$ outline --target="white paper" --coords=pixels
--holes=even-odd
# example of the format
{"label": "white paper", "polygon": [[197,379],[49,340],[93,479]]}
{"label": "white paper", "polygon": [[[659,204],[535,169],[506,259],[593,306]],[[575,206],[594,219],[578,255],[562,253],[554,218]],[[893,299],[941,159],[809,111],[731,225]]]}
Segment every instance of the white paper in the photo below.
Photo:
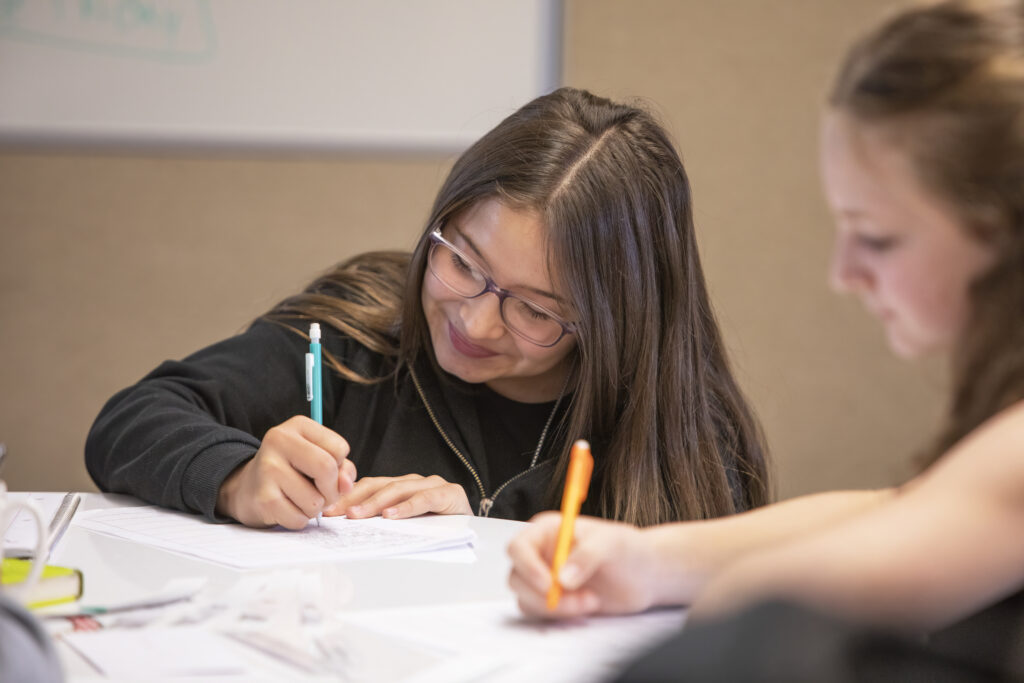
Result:
{"label": "white paper", "polygon": [[470,542],[461,546],[431,551],[424,551],[410,554],[396,555],[392,559],[410,559],[458,564],[471,564],[477,562],[477,555]]}
{"label": "white paper", "polygon": [[248,670],[245,661],[239,652],[239,646],[227,638],[204,629],[184,627],[180,628],[150,628],[130,630],[117,629],[70,633],[63,636],[63,640],[107,676],[132,680],[151,680],[160,678],[241,674]]}
{"label": "white paper", "polygon": [[324,517],[319,527],[314,523],[299,531],[281,529],[254,529],[235,524],[212,524],[194,515],[149,506],[88,511],[76,516],[75,523],[82,528],[188,555],[236,568],[264,568],[311,562],[332,562],[372,558],[462,546],[476,538],[472,529],[428,525],[409,520],[387,520],[379,518],[364,520]]}
{"label": "white paper", "polygon": [[[343,576],[339,565],[265,570],[242,575],[227,588],[210,588],[188,602],[180,602],[158,610],[139,610],[97,617],[107,637],[98,643],[92,639],[70,644],[101,670],[108,649],[137,647],[141,631],[177,636],[186,631],[201,631],[220,644],[227,640],[248,669],[242,675],[224,666],[211,667],[202,654],[194,661],[190,652],[181,652],[182,663],[174,672],[202,671],[203,680],[260,681],[344,681],[348,683],[404,683],[411,678],[417,683],[451,683],[451,677],[445,673],[454,663],[452,654],[409,642],[395,636],[362,628],[337,618],[347,599],[347,591],[338,587],[338,578]],[[168,681],[171,672],[147,669],[148,661],[107,664],[124,681]],[[438,678],[421,682],[418,676],[426,671],[438,671]],[[200,674],[188,673],[191,682]]]}
{"label": "white paper", "polygon": [[623,663],[679,629],[685,620],[685,609],[669,609],[622,617],[599,617],[570,621],[541,621],[525,619],[512,599],[503,601],[358,611],[345,614],[342,618],[363,627],[438,649],[458,648],[474,657],[462,676],[455,668],[446,672],[451,680],[477,680],[480,663],[491,663],[497,670],[485,676],[488,681],[550,680],[566,682],[604,680],[619,669]]}

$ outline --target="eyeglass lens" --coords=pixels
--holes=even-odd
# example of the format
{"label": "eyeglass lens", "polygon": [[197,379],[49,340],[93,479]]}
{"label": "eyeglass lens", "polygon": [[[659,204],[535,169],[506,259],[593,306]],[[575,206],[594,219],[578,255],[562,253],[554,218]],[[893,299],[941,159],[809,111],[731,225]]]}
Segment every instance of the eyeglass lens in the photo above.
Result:
{"label": "eyeglass lens", "polygon": [[[481,270],[461,255],[443,243],[437,242],[432,246],[429,263],[432,273],[447,287],[461,296],[472,298],[480,295],[488,289],[487,277]],[[541,345],[552,344],[562,335],[562,324],[536,305],[513,294],[506,294],[501,301],[501,311],[502,319],[509,328],[533,342]]]}

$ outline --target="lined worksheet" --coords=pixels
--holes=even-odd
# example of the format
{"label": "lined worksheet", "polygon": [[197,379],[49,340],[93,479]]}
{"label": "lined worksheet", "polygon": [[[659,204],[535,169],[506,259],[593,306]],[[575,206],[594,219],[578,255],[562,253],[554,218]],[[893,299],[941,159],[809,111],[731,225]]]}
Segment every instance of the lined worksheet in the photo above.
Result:
{"label": "lined worksheet", "polygon": [[332,562],[380,557],[449,548],[462,548],[473,541],[475,534],[471,529],[428,525],[409,520],[389,520],[378,518],[364,520],[324,517],[319,527],[314,522],[302,530],[294,531],[281,528],[253,529],[237,524],[213,524],[197,516],[151,506],[97,510],[80,513],[75,520],[76,526],[112,536],[188,555],[235,568],[263,568],[313,562]]}

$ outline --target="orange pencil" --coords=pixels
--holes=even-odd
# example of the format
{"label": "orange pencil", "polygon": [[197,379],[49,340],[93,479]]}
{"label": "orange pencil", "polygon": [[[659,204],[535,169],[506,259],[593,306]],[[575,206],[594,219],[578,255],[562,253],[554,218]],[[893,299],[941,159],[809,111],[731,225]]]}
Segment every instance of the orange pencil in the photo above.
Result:
{"label": "orange pencil", "polygon": [[552,582],[547,595],[547,608],[552,611],[557,606],[562,592],[558,576],[568,557],[574,534],[574,525],[582,504],[586,498],[593,467],[593,459],[588,441],[578,439],[572,447],[561,507],[562,517],[554,556],[552,562]]}

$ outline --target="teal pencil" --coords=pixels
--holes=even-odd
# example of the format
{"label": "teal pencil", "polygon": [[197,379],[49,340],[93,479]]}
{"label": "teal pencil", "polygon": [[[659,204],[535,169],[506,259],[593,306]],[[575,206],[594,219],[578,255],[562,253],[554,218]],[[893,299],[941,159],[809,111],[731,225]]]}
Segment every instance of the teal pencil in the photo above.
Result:
{"label": "teal pencil", "polygon": [[[322,408],[322,376],[321,331],[319,323],[311,323],[309,335],[310,340],[309,351],[306,355],[306,371],[307,399],[310,403],[311,418],[319,424],[323,425]],[[317,526],[321,525],[322,513],[317,513]]]}

